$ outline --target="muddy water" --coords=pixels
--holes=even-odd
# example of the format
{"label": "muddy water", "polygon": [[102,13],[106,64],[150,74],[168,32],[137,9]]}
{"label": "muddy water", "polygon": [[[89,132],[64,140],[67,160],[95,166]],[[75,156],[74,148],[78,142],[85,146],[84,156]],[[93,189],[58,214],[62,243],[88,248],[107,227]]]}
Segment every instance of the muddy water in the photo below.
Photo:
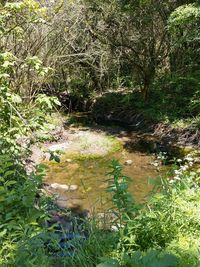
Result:
{"label": "muddy water", "polygon": [[[83,159],[79,160],[67,155],[64,156],[60,163],[51,162],[47,163],[49,168],[48,174],[45,181],[50,184],[55,183],[71,185],[77,185],[78,189],[72,192],[61,190],[57,190],[54,192],[59,194],[58,202],[60,206],[81,209],[87,209],[96,212],[101,212],[111,206],[111,194],[106,192],[107,182],[108,177],[106,174],[110,171],[109,167],[112,159],[118,159],[120,163],[124,166],[123,174],[127,175],[132,179],[130,183],[129,190],[137,201],[144,201],[146,196],[151,188],[148,182],[149,178],[153,178],[159,175],[164,170],[154,166],[152,164],[154,160],[153,157],[147,154],[138,152],[129,152],[124,150],[113,154],[96,159]],[[130,160],[133,162],[130,166],[124,164],[126,160]]]}

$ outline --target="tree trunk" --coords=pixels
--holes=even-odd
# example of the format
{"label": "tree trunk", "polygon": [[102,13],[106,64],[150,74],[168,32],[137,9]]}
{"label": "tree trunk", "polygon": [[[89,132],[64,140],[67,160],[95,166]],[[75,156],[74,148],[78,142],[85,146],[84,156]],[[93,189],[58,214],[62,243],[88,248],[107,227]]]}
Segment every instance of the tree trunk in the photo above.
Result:
{"label": "tree trunk", "polygon": [[156,71],[155,66],[156,65],[152,64],[151,65],[143,74],[143,86],[142,91],[143,99],[146,101],[148,98],[152,85],[154,81]]}

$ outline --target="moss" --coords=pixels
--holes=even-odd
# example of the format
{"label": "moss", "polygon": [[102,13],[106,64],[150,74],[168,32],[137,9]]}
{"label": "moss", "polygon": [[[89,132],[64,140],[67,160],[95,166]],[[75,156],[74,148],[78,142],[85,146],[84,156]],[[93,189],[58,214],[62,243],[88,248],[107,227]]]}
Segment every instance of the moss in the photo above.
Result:
{"label": "moss", "polygon": [[108,156],[116,152],[122,151],[123,150],[123,146],[121,142],[112,137],[109,137],[107,138],[111,140],[108,142],[112,142],[112,144],[110,147],[109,151],[105,154],[97,154],[93,153],[87,154],[89,153],[73,152],[66,152],[61,155],[61,161],[63,162],[67,160],[68,159],[76,160],[81,161],[97,159],[100,159],[106,156]]}
{"label": "moss", "polygon": [[68,152],[64,153],[61,157],[61,161],[64,162],[68,160],[66,159],[69,159],[81,161],[96,159],[99,159],[103,157],[102,155],[94,154],[85,154],[77,152]]}
{"label": "moss", "polygon": [[111,136],[109,136],[108,139],[109,141],[109,138],[112,143],[112,146],[108,153],[109,154],[114,153],[120,151],[124,150],[123,149],[123,145],[120,141],[115,138]]}

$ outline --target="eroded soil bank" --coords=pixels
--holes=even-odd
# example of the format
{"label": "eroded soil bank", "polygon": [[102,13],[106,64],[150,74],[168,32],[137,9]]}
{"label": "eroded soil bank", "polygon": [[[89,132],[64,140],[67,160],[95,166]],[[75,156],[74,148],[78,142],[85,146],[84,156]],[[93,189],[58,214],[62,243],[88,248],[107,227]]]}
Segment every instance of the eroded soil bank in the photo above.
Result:
{"label": "eroded soil bank", "polygon": [[[171,114],[168,114],[169,119],[169,123],[163,122],[165,118],[159,119],[159,114],[152,114],[152,109],[148,111],[144,109],[143,111],[136,107],[138,103],[133,102],[130,106],[126,107],[122,100],[124,99],[125,103],[125,95],[121,94],[111,93],[106,93],[97,98],[91,108],[91,116],[96,122],[105,124],[113,124],[120,125],[132,131],[142,134],[153,134],[158,140],[158,141],[166,144],[172,144],[178,146],[188,146],[197,149],[200,147],[200,130],[199,126],[193,124],[192,121],[189,123],[181,125],[180,118],[175,118],[172,115],[174,110],[171,110]],[[179,121],[179,124],[175,124],[176,120]],[[135,101],[137,102],[137,98]]]}

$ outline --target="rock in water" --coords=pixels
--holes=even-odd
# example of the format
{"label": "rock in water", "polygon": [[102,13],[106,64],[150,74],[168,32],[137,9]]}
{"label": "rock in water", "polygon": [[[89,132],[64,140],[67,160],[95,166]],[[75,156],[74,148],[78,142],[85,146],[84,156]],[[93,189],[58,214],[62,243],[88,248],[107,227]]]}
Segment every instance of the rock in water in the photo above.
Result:
{"label": "rock in water", "polygon": [[68,208],[69,204],[68,206],[68,201],[64,199],[60,199],[56,200],[56,202],[57,206],[61,209],[68,209],[69,207]]}
{"label": "rock in water", "polygon": [[63,184],[54,183],[49,186],[54,189],[58,189],[59,191],[59,189],[63,190],[67,190],[68,191],[69,190],[69,186],[64,184]]}
{"label": "rock in water", "polygon": [[69,185],[69,191],[74,191],[78,190],[78,185]]}
{"label": "rock in water", "polygon": [[130,165],[129,166],[133,164],[133,161],[131,160],[126,160],[124,164],[126,165]]}
{"label": "rock in water", "polygon": [[63,184],[53,183],[52,185],[51,183],[49,187],[56,190],[60,190],[71,191],[76,191],[78,189],[78,185],[69,185]]}

